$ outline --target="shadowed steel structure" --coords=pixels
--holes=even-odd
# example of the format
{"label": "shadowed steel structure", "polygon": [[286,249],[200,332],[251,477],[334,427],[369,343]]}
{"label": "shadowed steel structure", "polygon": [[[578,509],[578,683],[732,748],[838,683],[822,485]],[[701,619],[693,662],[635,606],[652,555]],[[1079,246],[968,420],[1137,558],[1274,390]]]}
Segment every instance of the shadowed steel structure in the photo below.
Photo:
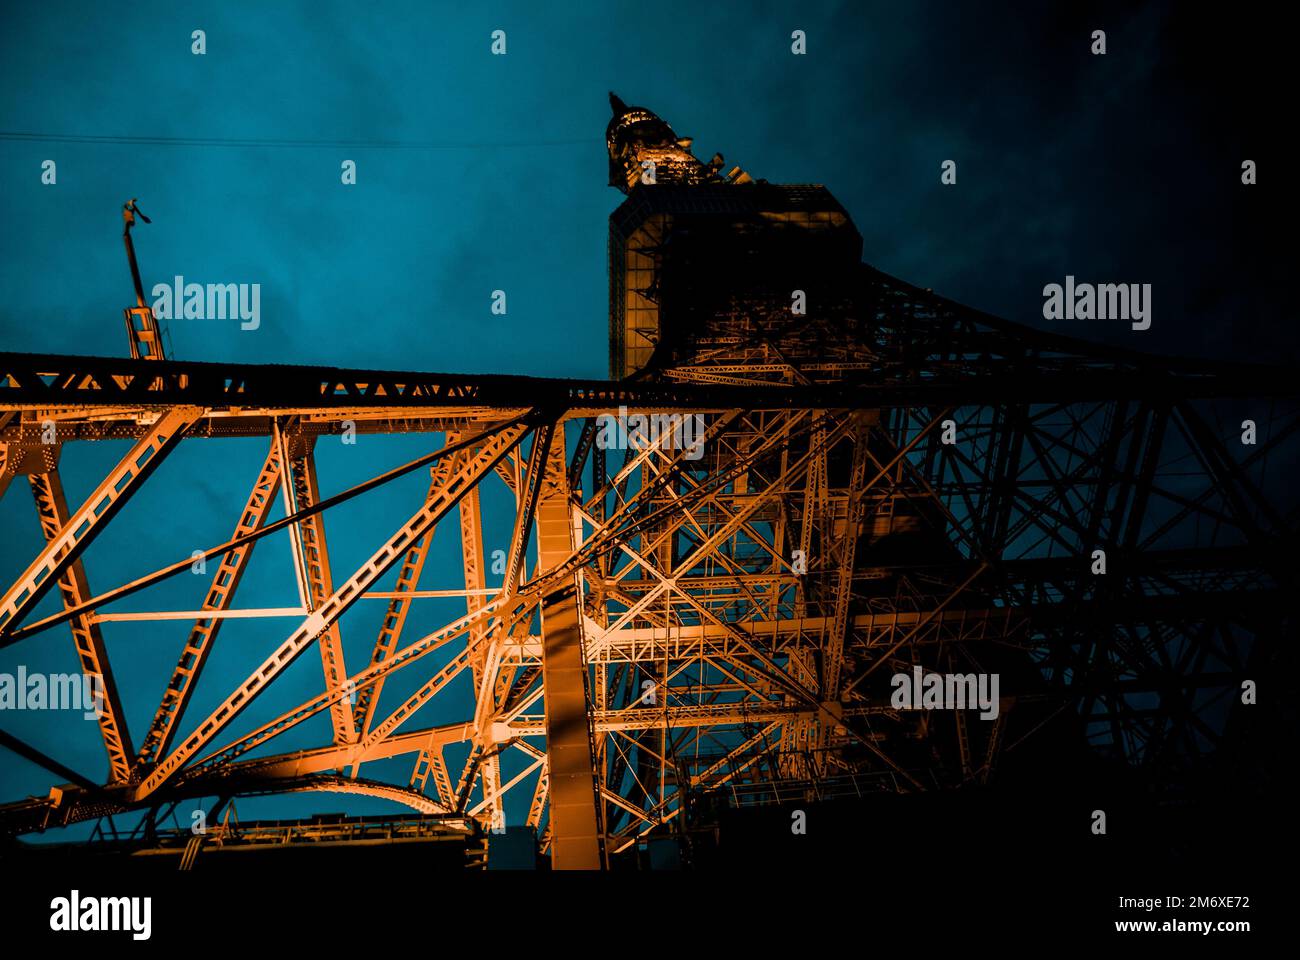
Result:
{"label": "shadowed steel structure", "polygon": [[[610,382],[165,360],[156,324],[131,309],[132,359],[0,353],[0,490],[27,479],[47,543],[0,599],[0,647],[48,642],[70,628],[84,673],[102,679],[107,778],[98,783],[7,733],[2,742],[59,778],[49,794],[0,807],[3,830],[18,834],[140,809],[151,824],[186,798],[320,791],[390,798],[421,817],[330,826],[331,838],[426,836],[430,825],[470,835],[501,824],[510,791],[528,796],[526,820],[557,868],[601,868],[691,818],[706,795],[739,805],[846,792],[920,792],[987,783],[1005,759],[1036,739],[1098,751],[1167,785],[1223,753],[1244,722],[1241,686],[1278,668],[1294,633],[1296,507],[1268,460],[1293,458],[1300,412],[1297,370],[1149,356],[1042,333],[951,302],[863,265],[860,234],[821,185],[775,185],[697,158],[661,118],[611,97],[610,182],[628,195],[610,219]],[[191,550],[131,583],[83,570],[83,552],[176,446],[260,436],[267,450],[228,538],[199,552],[217,567],[201,605],[193,610],[121,613],[115,602],[192,568]],[[128,732],[99,624],[177,620],[176,663],[148,729]],[[333,508],[357,497],[385,497],[396,478],[427,468],[430,487],[355,571],[331,565],[326,534]],[[321,497],[314,446],[347,432],[428,436],[428,453],[333,496]],[[264,657],[205,717],[187,710],[226,619],[290,615],[290,629],[266,619]],[[893,676],[926,672],[999,677],[997,709],[916,710],[895,706]],[[299,606],[242,611],[232,604],[255,545],[289,537]],[[82,504],[67,503],[57,469],[63,443],[129,439],[131,448]],[[481,489],[500,482],[509,493],[513,534],[501,570],[487,571]],[[320,694],[282,711],[264,696],[291,663],[307,652],[321,660]],[[345,659],[339,618],[364,597],[388,601],[365,660]],[[444,525],[459,542],[464,584],[421,588],[432,537]],[[404,630],[412,604],[447,595],[464,599],[464,614],[422,636]],[[473,688],[473,712],[410,722],[457,680]],[[312,749],[277,751],[278,736],[320,715],[333,735]],[[320,834],[323,828],[295,823],[247,830],[259,842]],[[367,776],[367,765],[401,756],[410,764],[401,781]],[[403,701],[383,696],[384,682],[399,671],[420,681]],[[35,605],[57,586],[63,610],[35,618]],[[234,737],[231,722],[252,707],[261,725]],[[1241,418],[1257,421],[1258,443],[1241,443]]]}

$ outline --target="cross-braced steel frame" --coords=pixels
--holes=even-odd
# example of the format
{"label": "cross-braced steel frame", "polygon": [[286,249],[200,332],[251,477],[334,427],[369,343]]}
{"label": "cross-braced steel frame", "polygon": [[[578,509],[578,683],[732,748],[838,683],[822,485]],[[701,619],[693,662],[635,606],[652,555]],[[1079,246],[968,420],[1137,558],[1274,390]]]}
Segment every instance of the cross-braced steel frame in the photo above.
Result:
{"label": "cross-braced steel frame", "polygon": [[[1300,403],[1291,370],[1152,358],[1049,336],[969,310],[864,267],[855,279],[856,331],[833,350],[744,331],[694,344],[690,359],[632,381],[608,382],[0,354],[0,490],[21,477],[31,486],[46,545],[0,598],[0,651],[51,643],[70,628],[83,672],[102,679],[106,777],[89,779],[7,733],[3,742],[68,782],[0,810],[7,831],[32,831],[129,810],[167,811],[186,798],[321,790],[384,797],[463,831],[502,823],[512,790],[557,867],[598,867],[687,817],[701,794],[721,791],[735,804],[836,790],[917,792],[987,782],[1009,751],[1064,724],[1100,751],[1165,777],[1203,761],[1233,724],[1243,680],[1265,674],[1294,630],[1288,601],[1295,586],[1296,506],[1276,497],[1278,468],[1294,462]],[[124,584],[82,567],[83,552],[177,447],[261,436],[267,452],[227,538],[200,551],[216,570],[194,610],[121,614],[115,603],[192,568],[189,544],[156,571]],[[101,624],[177,620],[176,665],[136,746],[119,702]],[[429,489],[354,571],[331,565],[326,532],[335,507],[359,497],[387,497],[396,478],[427,469]],[[331,496],[322,496],[314,448],[347,432],[426,436],[425,454]],[[889,678],[918,664],[928,671],[1000,674],[999,716],[896,709]],[[229,617],[266,616],[248,674],[209,711],[188,709]],[[298,597],[287,629],[280,610],[239,610],[237,591],[254,549],[267,537],[288,541]],[[57,467],[63,444],[129,440],[129,449],[83,503],[68,504]],[[699,416],[700,446],[603,442],[600,416]],[[483,535],[486,485],[505,484],[513,532],[494,571]],[[320,693],[285,709],[267,695],[292,662],[320,656]],[[429,546],[437,531],[459,543],[464,581],[429,584]],[[463,598],[464,612],[431,633],[405,630],[413,605],[446,596]],[[365,597],[386,600],[372,639],[341,636],[340,617]],[[332,735],[313,749],[277,750],[276,738],[321,715]],[[472,709],[450,714],[437,706],[457,683],[472,689]],[[409,760],[401,780],[367,776],[377,760]],[[1259,442],[1242,446],[1237,413],[1246,408],[1258,423]],[[385,684],[399,673],[419,679],[408,696],[384,696]],[[36,604],[57,587],[63,610],[35,618]],[[248,710],[259,722],[236,736],[233,721]]]}

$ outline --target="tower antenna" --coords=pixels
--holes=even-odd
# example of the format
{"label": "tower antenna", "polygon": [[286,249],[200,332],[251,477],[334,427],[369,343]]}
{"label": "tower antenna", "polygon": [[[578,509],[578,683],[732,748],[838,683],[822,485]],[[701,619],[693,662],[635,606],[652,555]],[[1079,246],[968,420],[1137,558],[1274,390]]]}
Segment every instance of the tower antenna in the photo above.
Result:
{"label": "tower antenna", "polygon": [[132,198],[123,205],[124,230],[123,237],[136,297],[136,306],[124,310],[132,358],[160,360],[165,358],[158,321],[146,301],[131,233],[137,216],[146,224],[152,221],[138,208],[136,198]]}

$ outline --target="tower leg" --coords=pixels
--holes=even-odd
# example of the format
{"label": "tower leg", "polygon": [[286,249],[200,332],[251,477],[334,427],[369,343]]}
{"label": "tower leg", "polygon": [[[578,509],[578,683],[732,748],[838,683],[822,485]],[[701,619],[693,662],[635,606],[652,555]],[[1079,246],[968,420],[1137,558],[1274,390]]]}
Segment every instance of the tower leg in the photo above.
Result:
{"label": "tower leg", "polygon": [[[588,706],[576,577],[542,600],[543,664],[547,744],[549,760],[550,812],[552,863],[554,869],[601,869],[602,863]],[[546,462],[546,475],[537,509],[539,570],[545,570],[566,560],[574,547],[564,455],[564,435],[562,427],[553,432]]]}

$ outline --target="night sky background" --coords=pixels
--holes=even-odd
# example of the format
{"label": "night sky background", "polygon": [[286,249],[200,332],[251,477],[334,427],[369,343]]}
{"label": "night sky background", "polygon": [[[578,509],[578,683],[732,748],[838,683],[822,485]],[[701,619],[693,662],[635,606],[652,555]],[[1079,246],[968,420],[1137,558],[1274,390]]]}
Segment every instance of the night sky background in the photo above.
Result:
{"label": "night sky background", "polygon": [[[1080,281],[1153,284],[1153,328],[1134,334],[1126,321],[1058,321],[1057,331],[1158,353],[1295,363],[1289,158],[1279,148],[1294,115],[1283,31],[1265,5],[1238,4],[1209,13],[1194,4],[1020,3],[475,4],[379,3],[5,4],[0,15],[0,349],[121,356],[128,352],[120,311],[133,302],[118,211],[129,196],[154,220],[134,233],[147,293],[156,281],[261,283],[262,327],[245,333],[236,321],[170,321],[171,348],[176,358],[588,377],[607,376],[606,217],[623,197],[606,185],[607,91],[657,112],[706,159],[716,150],[757,178],[826,184],[854,218],[871,265],[959,302],[1042,328],[1042,287],[1072,274]],[[103,590],[200,548],[225,539],[264,454],[263,440],[184,444],[85,555],[92,589]],[[185,636],[185,623],[104,625],[137,747]],[[420,471],[374,502],[365,497],[328,516],[337,582],[421,502],[428,478]],[[184,726],[187,731],[290,632],[292,621],[228,622]],[[107,769],[94,722],[15,712],[0,725],[96,780]],[[428,450],[432,439],[362,440],[357,447],[318,450],[324,497]],[[0,503],[0,578],[16,578],[42,540],[24,482],[16,481]],[[236,606],[280,606],[296,602],[284,544],[275,537],[256,553]],[[64,627],[0,651],[0,671],[76,669]],[[61,469],[74,508],[126,448],[109,442],[66,447]],[[373,813],[396,809],[380,801],[301,796],[240,805],[241,815],[286,816],[326,809]],[[123,610],[188,609],[198,605],[207,579],[183,577],[122,603]],[[0,752],[0,801],[46,792],[53,775]],[[273,686],[272,706],[284,707],[319,692],[319,657],[311,650]],[[361,604],[342,621],[351,672],[368,656],[382,603]],[[422,587],[458,587],[457,537],[450,523],[435,542]],[[432,601],[407,624],[407,640],[464,612],[455,602]],[[300,141],[296,146],[143,144],[138,138]],[[275,742],[276,751],[324,741],[325,715]],[[508,544],[509,524],[485,510],[487,549]],[[940,163],[958,161],[958,185],[940,185]],[[253,728],[270,710],[243,715],[227,736]],[[490,55],[492,30],[507,31],[508,55]],[[492,290],[507,291],[508,315],[489,313]],[[1241,162],[1257,161],[1259,184],[1242,186]],[[790,54],[791,30],[807,32],[807,55]],[[341,161],[357,162],[357,185],[340,185]],[[1107,31],[1107,55],[1090,54],[1092,30]],[[43,160],[58,162],[58,185],[41,185]],[[192,30],[206,30],[207,55],[190,54]],[[412,687],[390,681],[382,710]],[[411,757],[370,772],[402,777]],[[424,712],[412,726],[451,718]]]}

